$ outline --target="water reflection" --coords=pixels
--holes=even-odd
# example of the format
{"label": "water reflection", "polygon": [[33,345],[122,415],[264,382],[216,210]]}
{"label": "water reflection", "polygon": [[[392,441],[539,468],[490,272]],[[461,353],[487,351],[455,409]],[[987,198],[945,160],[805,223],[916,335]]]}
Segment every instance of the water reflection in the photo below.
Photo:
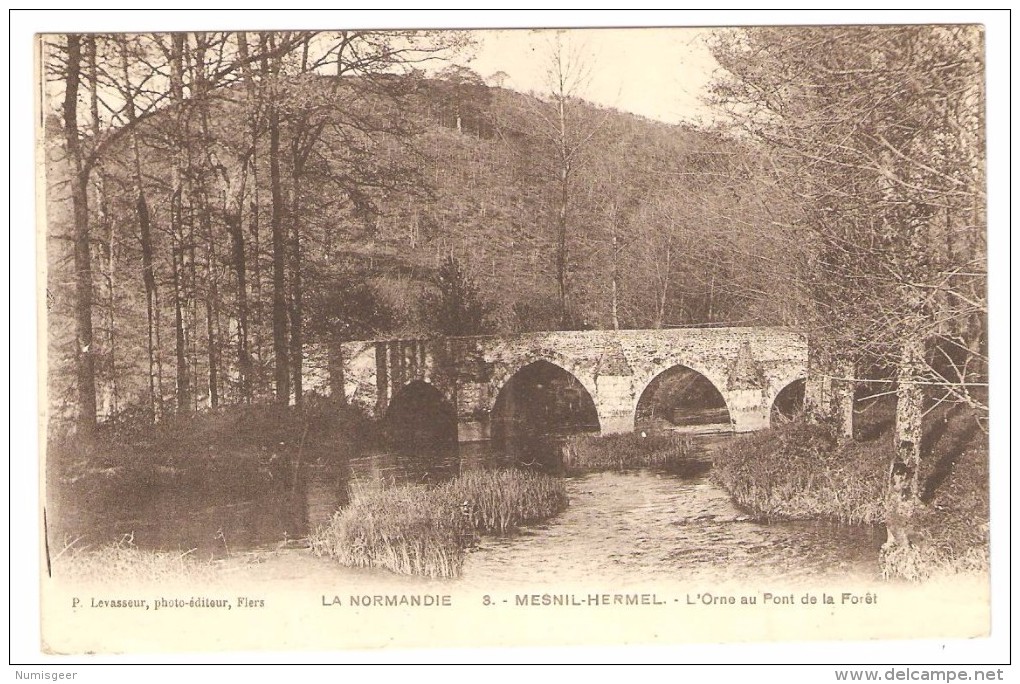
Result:
{"label": "water reflection", "polygon": [[[674,579],[702,573],[738,577],[767,573],[786,575],[844,572],[874,576],[877,572],[877,549],[881,542],[876,530],[806,523],[764,525],[751,522],[704,473],[685,478],[662,472],[641,471],[633,474],[605,473],[568,479],[569,509],[551,522],[510,538],[486,538],[469,556],[465,569],[466,580],[515,583],[596,576],[605,581],[640,582],[665,574]],[[371,449],[334,465],[308,464],[289,477],[247,482],[240,490],[149,488],[115,497],[79,498],[63,509],[51,534],[51,548],[61,548],[61,540],[81,536],[84,544],[98,544],[130,535],[139,548],[192,551],[202,557],[221,557],[230,553],[293,543],[328,521],[335,511],[363,493],[404,484],[434,485],[474,470],[512,466],[561,473],[560,450],[556,439],[520,435],[502,443],[449,444],[438,448]],[[698,437],[702,449],[711,450],[726,437]]]}

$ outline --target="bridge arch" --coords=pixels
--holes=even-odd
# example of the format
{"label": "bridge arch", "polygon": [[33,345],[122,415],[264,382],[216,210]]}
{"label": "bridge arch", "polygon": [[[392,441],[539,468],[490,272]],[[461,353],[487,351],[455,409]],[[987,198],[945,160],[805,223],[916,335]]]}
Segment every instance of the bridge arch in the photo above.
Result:
{"label": "bridge arch", "polygon": [[768,398],[770,420],[778,415],[784,416],[789,418],[803,408],[806,388],[806,375],[802,373],[796,373],[791,376],[787,377],[776,383]]}
{"label": "bridge arch", "polygon": [[551,350],[543,350],[542,353],[530,354],[525,354],[506,361],[494,363],[489,378],[489,391],[485,409],[491,413],[499,394],[510,380],[522,370],[539,362],[543,362],[557,367],[577,380],[593,400],[598,394],[594,376],[577,360],[572,360],[565,355]]}
{"label": "bridge arch", "polygon": [[695,425],[702,421],[709,421],[705,424],[734,424],[734,414],[725,393],[726,386],[723,375],[699,364],[681,360],[674,359],[656,365],[644,382],[635,387],[634,420],[636,429],[651,427],[658,417],[666,423],[673,423],[673,416],[654,416],[653,409],[659,394],[676,395],[693,394],[701,405],[702,415],[696,416],[690,413],[691,407],[672,406],[672,409],[688,408],[687,415],[682,417],[686,425]]}
{"label": "bridge arch", "polygon": [[407,383],[392,396],[386,409],[384,420],[387,432],[396,440],[409,445],[422,446],[446,443],[457,440],[457,416],[455,407],[443,393],[432,384],[420,379],[416,379]]}
{"label": "bridge arch", "polygon": [[523,429],[540,433],[564,430],[580,431],[600,429],[600,419],[592,383],[586,384],[583,378],[563,365],[541,357],[535,357],[523,360],[503,368],[492,392],[489,419],[493,436],[507,434],[516,421],[521,421]]}

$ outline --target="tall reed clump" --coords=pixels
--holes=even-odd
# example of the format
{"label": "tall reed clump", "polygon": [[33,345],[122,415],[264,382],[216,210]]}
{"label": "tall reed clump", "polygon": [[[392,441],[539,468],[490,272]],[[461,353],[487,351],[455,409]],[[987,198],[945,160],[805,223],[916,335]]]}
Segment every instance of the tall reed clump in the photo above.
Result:
{"label": "tall reed clump", "polygon": [[449,482],[434,488],[418,485],[408,485],[362,494],[348,506],[336,512],[330,522],[311,535],[311,548],[317,555],[333,557],[344,566],[385,568],[397,573],[439,578],[460,577],[466,548],[473,543],[475,532],[506,534],[519,526],[546,520],[567,507],[566,486],[560,478],[514,470],[467,472]]}
{"label": "tall reed clump", "polygon": [[327,525],[318,529],[311,537],[311,547],[317,555],[334,557],[340,564],[352,567],[384,567],[397,573],[437,577],[459,576],[463,562],[464,537],[470,534],[470,528],[453,499],[447,493],[417,485],[381,490],[362,495],[348,506],[338,511]]}
{"label": "tall reed clump", "polygon": [[679,475],[693,475],[706,471],[709,464],[694,457],[695,447],[690,437],[669,433],[659,433],[647,435],[637,432],[609,435],[581,435],[569,437],[562,445],[563,465],[567,473],[580,473],[604,471],[619,471],[641,468],[652,468],[667,469]]}
{"label": "tall reed clump", "polygon": [[458,502],[472,529],[485,533],[505,534],[520,526],[542,521],[557,514],[565,509],[568,503],[565,486],[562,479],[541,474],[514,470],[468,472],[442,486],[446,491],[436,493],[449,497]]}
{"label": "tall reed clump", "polygon": [[729,492],[734,501],[761,519],[828,519],[848,524],[881,523],[884,517],[884,489],[888,458],[887,450],[875,442],[853,443],[839,447],[826,426],[795,422],[771,429],[734,438],[716,452],[711,477]]}

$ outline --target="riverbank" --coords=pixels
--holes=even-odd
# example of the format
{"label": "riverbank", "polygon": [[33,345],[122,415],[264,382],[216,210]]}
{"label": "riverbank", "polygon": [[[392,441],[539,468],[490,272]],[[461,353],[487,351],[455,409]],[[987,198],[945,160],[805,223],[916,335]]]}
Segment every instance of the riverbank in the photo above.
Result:
{"label": "riverbank", "polygon": [[[878,524],[884,522],[887,473],[893,447],[893,432],[890,420],[872,417],[860,430],[856,440],[838,444],[828,426],[795,421],[764,431],[736,438],[717,452],[711,478],[730,493],[736,503],[760,520],[829,520],[844,524]],[[937,412],[926,421],[922,443],[921,496],[923,507],[916,519],[918,539],[910,559],[883,557],[883,575],[913,579],[963,572],[986,572],[989,566],[988,545],[989,513],[987,439],[971,412],[959,409]]]}

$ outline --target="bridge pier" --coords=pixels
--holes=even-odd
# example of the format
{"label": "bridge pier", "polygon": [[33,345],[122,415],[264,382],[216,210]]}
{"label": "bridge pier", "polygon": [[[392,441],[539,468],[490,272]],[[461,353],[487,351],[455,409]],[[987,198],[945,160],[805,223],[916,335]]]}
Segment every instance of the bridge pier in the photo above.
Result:
{"label": "bridge pier", "polygon": [[491,439],[491,424],[489,416],[482,418],[477,417],[471,418],[458,418],[457,435],[458,442],[462,443],[486,441]]}
{"label": "bridge pier", "polygon": [[600,424],[600,431],[603,435],[633,432],[635,425],[635,416],[634,405],[636,400],[631,369],[625,365],[620,353],[621,361],[616,362],[618,374],[605,374],[594,377],[593,382],[596,391],[593,398],[595,402]]}
{"label": "bridge pier", "polygon": [[632,432],[635,426],[635,422],[633,414],[624,416],[616,416],[600,418],[601,434],[605,435]]}
{"label": "bridge pier", "polygon": [[724,393],[727,404],[734,432],[748,432],[768,428],[770,424],[770,408],[764,405],[764,392],[760,389],[732,389]]}

